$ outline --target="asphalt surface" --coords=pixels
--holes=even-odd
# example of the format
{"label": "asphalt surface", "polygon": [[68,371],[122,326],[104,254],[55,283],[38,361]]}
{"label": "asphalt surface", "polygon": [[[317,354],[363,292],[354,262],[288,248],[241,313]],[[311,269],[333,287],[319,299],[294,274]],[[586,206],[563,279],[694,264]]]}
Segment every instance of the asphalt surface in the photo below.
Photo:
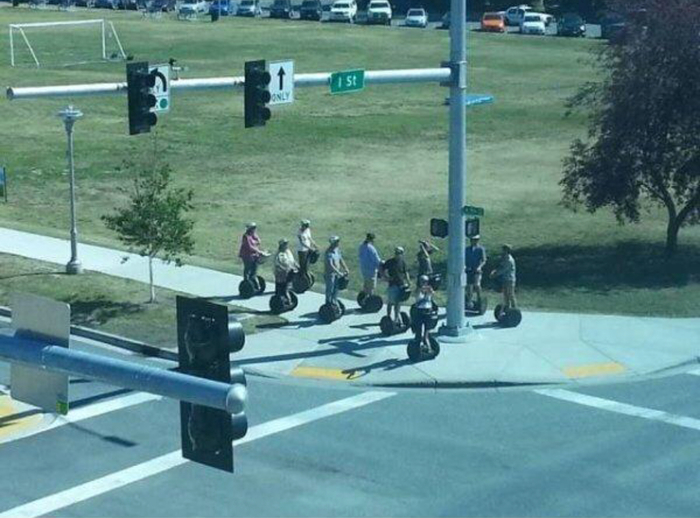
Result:
{"label": "asphalt surface", "polygon": [[[698,461],[700,454],[700,411],[691,395],[700,388],[700,376],[681,374],[670,377],[625,384],[578,387],[574,390],[402,390],[380,393],[381,400],[264,436],[258,432],[274,419],[301,422],[298,413],[340,400],[364,397],[367,392],[318,384],[264,381],[249,376],[249,442],[235,447],[235,475],[186,462],[126,485],[114,484],[114,473],[133,467],[128,473],[145,473],[157,458],[179,449],[179,408],[175,400],[151,400],[9,442],[0,443],[0,458],[7,474],[0,479],[0,516],[164,516],[695,516],[700,508]],[[71,383],[71,414],[134,396],[125,390],[75,378]],[[120,353],[75,342],[72,347],[115,356]],[[594,396],[595,407],[561,398]],[[7,366],[0,364],[0,383],[9,383]],[[165,368],[169,363],[130,357]],[[0,419],[0,442],[3,430],[7,417]],[[116,479],[129,479],[123,471]]]}

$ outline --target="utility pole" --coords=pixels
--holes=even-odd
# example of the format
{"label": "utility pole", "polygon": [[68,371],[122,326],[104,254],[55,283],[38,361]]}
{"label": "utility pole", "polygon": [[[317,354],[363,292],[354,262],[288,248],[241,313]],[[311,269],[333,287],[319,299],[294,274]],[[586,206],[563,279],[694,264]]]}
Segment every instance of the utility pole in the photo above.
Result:
{"label": "utility pole", "polygon": [[84,114],[70,105],[57,114],[63,119],[67,137],[68,147],[67,153],[70,173],[70,200],[71,222],[70,236],[71,242],[71,258],[66,267],[67,274],[78,274],[82,273],[82,266],[78,258],[77,245],[77,231],[76,210],[75,187],[74,152],[73,127],[75,122]]}

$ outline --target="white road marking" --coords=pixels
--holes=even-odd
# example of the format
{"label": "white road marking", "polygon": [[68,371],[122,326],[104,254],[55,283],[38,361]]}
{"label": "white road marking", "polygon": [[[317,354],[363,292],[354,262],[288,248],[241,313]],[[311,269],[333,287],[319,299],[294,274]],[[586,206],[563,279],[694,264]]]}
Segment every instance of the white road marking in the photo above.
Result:
{"label": "white road marking", "polygon": [[[0,513],[0,518],[38,517],[103,494],[187,463],[189,461],[181,456],[181,449],[145,462],[68,489],[19,506]],[[244,438],[233,443],[237,446],[301,426],[315,421],[374,403],[395,395],[393,392],[370,391],[364,393],[260,424],[252,427]]]}
{"label": "white road marking", "polygon": [[68,424],[74,423],[102,415],[146,402],[160,400],[162,396],[145,393],[135,393],[132,394],[98,403],[87,405],[73,410],[69,410],[69,414],[65,416],[57,416],[55,420],[46,427],[27,430],[16,436],[0,439],[0,444],[14,441],[49,431]]}
{"label": "white road marking", "polygon": [[697,369],[693,370],[687,371],[687,374],[696,375],[696,376],[700,376],[700,369]]}
{"label": "white road marking", "polygon": [[550,397],[586,406],[597,408],[630,416],[652,420],[700,431],[700,419],[693,418],[669,413],[662,411],[636,406],[596,397],[582,394],[561,389],[542,389],[534,392]]}

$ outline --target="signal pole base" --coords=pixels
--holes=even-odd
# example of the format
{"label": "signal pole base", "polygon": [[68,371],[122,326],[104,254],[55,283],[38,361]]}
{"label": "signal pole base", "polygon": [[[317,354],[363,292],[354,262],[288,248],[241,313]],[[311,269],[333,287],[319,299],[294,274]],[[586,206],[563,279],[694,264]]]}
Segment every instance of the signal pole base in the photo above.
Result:
{"label": "signal pole base", "polygon": [[82,263],[78,260],[72,260],[66,264],[66,273],[72,275],[79,274],[83,273]]}
{"label": "signal pole base", "polygon": [[475,330],[468,322],[464,327],[458,328],[444,325],[440,327],[438,335],[438,341],[442,343],[448,343],[452,344],[465,343],[471,340],[475,335]]}

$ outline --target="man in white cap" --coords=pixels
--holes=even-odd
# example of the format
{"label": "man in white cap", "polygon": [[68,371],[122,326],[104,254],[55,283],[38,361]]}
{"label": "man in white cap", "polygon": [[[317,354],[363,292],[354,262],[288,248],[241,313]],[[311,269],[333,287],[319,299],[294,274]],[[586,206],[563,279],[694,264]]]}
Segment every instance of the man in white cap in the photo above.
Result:
{"label": "man in white cap", "polygon": [[307,219],[303,219],[300,223],[300,227],[297,233],[297,243],[296,247],[298,256],[299,269],[301,274],[307,274],[308,266],[309,253],[313,250],[319,249],[312,237],[310,227],[311,221]]}
{"label": "man in white cap", "polygon": [[327,304],[337,304],[338,291],[338,280],[342,277],[348,275],[349,271],[342,257],[342,253],[339,247],[340,239],[338,236],[331,236],[329,239],[329,246],[326,251],[324,260],[325,270],[325,280],[326,288],[325,292]]}
{"label": "man in white cap", "polygon": [[392,318],[392,308],[394,314],[393,318],[396,323],[401,323],[400,316],[400,310],[401,296],[404,288],[410,285],[409,277],[404,257],[404,248],[400,246],[395,248],[395,255],[384,263],[384,272],[387,278],[389,285],[387,296],[387,317]]}
{"label": "man in white cap", "polygon": [[472,308],[472,297],[475,292],[478,300],[481,300],[482,295],[481,284],[483,268],[487,259],[485,248],[479,244],[480,237],[478,234],[470,237],[470,244],[465,250],[465,270],[467,277],[467,284],[465,301],[468,309]]}

